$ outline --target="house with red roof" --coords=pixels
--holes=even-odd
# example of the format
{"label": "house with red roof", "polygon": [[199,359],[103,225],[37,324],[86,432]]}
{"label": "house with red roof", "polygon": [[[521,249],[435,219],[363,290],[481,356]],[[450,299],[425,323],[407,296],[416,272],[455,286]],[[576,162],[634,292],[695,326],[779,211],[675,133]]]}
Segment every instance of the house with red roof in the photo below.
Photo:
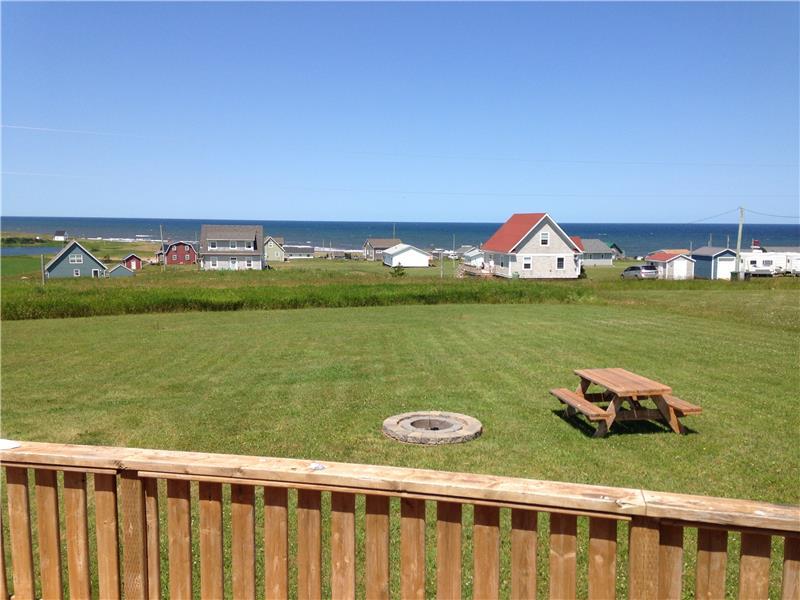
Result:
{"label": "house with red roof", "polygon": [[653,266],[657,269],[659,279],[668,279],[681,280],[694,278],[694,270],[695,260],[691,255],[690,249],[663,249],[649,254],[645,258],[646,263]]}
{"label": "house with red roof", "polygon": [[572,238],[546,213],[518,213],[511,216],[482,246],[486,268],[496,276],[510,278],[541,279],[576,278],[580,275],[583,250],[580,238]]}

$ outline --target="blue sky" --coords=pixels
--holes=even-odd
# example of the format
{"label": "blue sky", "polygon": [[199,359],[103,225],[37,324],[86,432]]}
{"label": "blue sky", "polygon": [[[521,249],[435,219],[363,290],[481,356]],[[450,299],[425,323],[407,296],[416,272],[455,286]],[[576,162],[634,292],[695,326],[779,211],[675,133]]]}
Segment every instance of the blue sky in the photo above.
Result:
{"label": "blue sky", "polygon": [[547,211],[564,222],[689,222],[743,205],[767,214],[798,214],[798,132],[799,12],[797,3],[447,4],[2,3],[2,215],[20,215],[418,221],[502,221],[512,212]]}

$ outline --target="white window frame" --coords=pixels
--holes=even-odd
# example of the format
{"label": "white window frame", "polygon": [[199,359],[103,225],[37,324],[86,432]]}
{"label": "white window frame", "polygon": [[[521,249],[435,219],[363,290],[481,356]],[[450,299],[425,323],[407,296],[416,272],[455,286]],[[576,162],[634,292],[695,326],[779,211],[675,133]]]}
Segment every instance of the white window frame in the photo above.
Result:
{"label": "white window frame", "polygon": [[246,259],[246,267],[249,269],[253,267],[253,263],[252,259],[248,259],[250,258]]}
{"label": "white window frame", "polygon": [[73,277],[79,277],[81,276],[81,272],[80,269],[73,269]]}
{"label": "white window frame", "polygon": [[173,261],[177,261],[177,254],[173,254],[172,257],[172,259]]}
{"label": "white window frame", "polygon": [[540,234],[540,246],[549,246],[549,232],[547,231],[542,231]]}
{"label": "white window frame", "polygon": [[186,253],[184,259],[186,261],[190,261],[191,259],[190,254]]}
{"label": "white window frame", "polygon": [[209,249],[217,249],[217,242],[216,240],[214,241],[209,241]]}
{"label": "white window frame", "polygon": [[248,249],[252,249],[253,247],[253,242],[251,241],[245,241],[245,248]]}
{"label": "white window frame", "polygon": [[268,247],[272,248],[274,246],[274,242],[273,241],[269,241],[268,243]]}
{"label": "white window frame", "polygon": [[69,257],[69,264],[83,264],[83,255],[81,254],[70,254]]}
{"label": "white window frame", "polygon": [[533,261],[532,260],[533,257],[529,255],[525,256],[523,256],[523,270],[531,270]]}
{"label": "white window frame", "polygon": [[216,257],[212,257],[210,260],[210,266],[214,268],[218,267],[217,263],[217,259]]}
{"label": "white window frame", "polygon": [[237,247],[237,242],[234,240],[230,240],[229,243],[229,248],[232,249],[236,249]]}
{"label": "white window frame", "polygon": [[234,268],[238,268],[238,266],[237,257],[229,257],[229,267]]}
{"label": "white window frame", "polygon": [[762,266],[767,267],[773,266],[773,260],[771,259],[766,259],[762,261]]}
{"label": "white window frame", "polygon": [[[564,257],[557,257],[556,260],[556,270],[562,271],[565,270],[565,266],[566,262]],[[561,266],[559,267],[558,265],[560,260]]]}

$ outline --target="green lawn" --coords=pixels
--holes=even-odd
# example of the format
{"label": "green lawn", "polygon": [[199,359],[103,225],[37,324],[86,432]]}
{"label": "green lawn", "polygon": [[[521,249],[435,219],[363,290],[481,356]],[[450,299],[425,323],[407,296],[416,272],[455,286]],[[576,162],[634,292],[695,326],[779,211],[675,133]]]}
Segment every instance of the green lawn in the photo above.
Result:
{"label": "green lawn", "polygon": [[[2,437],[25,439],[253,454],[422,467],[796,503],[800,502],[800,452],[796,443],[800,414],[792,409],[800,382],[800,287],[795,280],[754,281],[744,285],[721,282],[620,282],[615,269],[590,271],[590,280],[555,284],[587,288],[592,294],[574,304],[396,306],[359,308],[179,313],[2,322]],[[601,440],[591,439],[584,428],[561,418],[548,388],[575,385],[574,368],[621,366],[671,384],[676,395],[703,407],[704,414],[684,420],[691,434],[680,437],[657,425],[628,426]],[[422,448],[392,442],[380,433],[382,419],[392,414],[428,408],[468,413],[482,420],[486,431],[480,440],[458,446]],[[250,287],[258,276],[284,278],[279,285],[290,287],[305,279],[323,287],[328,281],[386,277],[373,265],[313,261],[274,272],[202,279],[223,289],[224,282]],[[156,287],[207,274],[153,272],[152,284]],[[693,533],[687,534],[687,590],[692,583]],[[546,596],[546,528],[542,536],[541,593]],[[581,521],[579,564],[585,570],[585,523]],[[729,566],[735,568],[738,536],[731,537]],[[579,576],[579,593],[585,594],[585,575]],[[471,587],[465,562],[465,594]],[[145,276],[127,285],[144,286]],[[70,282],[82,286],[108,282]],[[502,571],[507,592],[507,563]]]}

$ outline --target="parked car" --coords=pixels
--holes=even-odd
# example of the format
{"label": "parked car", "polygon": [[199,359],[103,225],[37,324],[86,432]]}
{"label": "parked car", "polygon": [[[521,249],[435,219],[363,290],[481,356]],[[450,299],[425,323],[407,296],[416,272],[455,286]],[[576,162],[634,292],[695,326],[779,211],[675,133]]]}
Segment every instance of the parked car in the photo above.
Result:
{"label": "parked car", "polygon": [[636,266],[631,266],[627,268],[621,273],[620,277],[624,279],[658,279],[658,273],[656,267],[649,265],[638,265]]}

